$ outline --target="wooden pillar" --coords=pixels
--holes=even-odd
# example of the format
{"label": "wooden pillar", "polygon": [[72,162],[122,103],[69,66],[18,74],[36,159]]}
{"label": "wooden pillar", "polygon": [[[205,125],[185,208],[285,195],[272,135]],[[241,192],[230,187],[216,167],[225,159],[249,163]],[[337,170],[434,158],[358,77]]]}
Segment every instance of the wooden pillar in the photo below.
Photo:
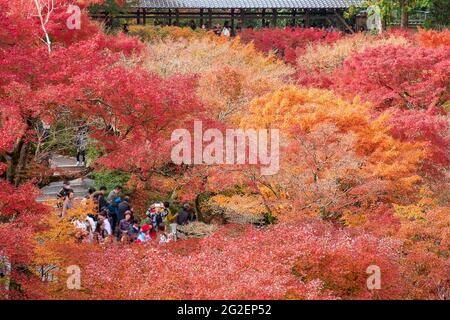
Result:
{"label": "wooden pillar", "polygon": [[273,8],[272,11],[272,24],[275,29],[277,26],[277,16],[278,14],[277,9]]}
{"label": "wooden pillar", "polygon": [[310,27],[310,14],[309,10],[306,10],[305,13],[305,27]]}
{"label": "wooden pillar", "polygon": [[172,24],[172,11],[170,8],[168,11],[168,25],[171,26]]}
{"label": "wooden pillar", "polygon": [[348,30],[349,30],[349,32],[353,34],[354,32],[354,31],[351,26],[348,25],[342,15],[335,9],[334,11],[335,15],[336,16],[338,21]]}
{"label": "wooden pillar", "polygon": [[233,37],[235,34],[235,9],[231,9],[231,31],[230,33]]}
{"label": "wooden pillar", "polygon": [[141,22],[140,15],[140,8],[138,8],[136,12],[136,22],[138,26]]}
{"label": "wooden pillar", "polygon": [[203,26],[204,22],[203,16],[204,14],[204,9],[200,9],[200,28]]}
{"label": "wooden pillar", "polygon": [[143,21],[143,25],[146,25],[147,20],[146,19],[146,9],[144,8],[142,9]]}
{"label": "wooden pillar", "polygon": [[245,17],[244,19],[245,13],[245,9],[242,9],[241,7],[240,12],[240,17],[241,29],[245,28],[244,27],[244,25]]}
{"label": "wooden pillar", "polygon": [[208,29],[212,29],[213,25],[212,27],[212,9],[208,9]]}
{"label": "wooden pillar", "polygon": [[179,26],[180,23],[179,18],[179,10],[177,9],[175,9],[175,20],[176,26]]}
{"label": "wooden pillar", "polygon": [[292,24],[294,28],[296,25],[296,21],[297,9],[293,9],[292,12]]}
{"label": "wooden pillar", "polygon": [[265,17],[266,9],[262,9],[262,26],[264,29],[266,22]]}

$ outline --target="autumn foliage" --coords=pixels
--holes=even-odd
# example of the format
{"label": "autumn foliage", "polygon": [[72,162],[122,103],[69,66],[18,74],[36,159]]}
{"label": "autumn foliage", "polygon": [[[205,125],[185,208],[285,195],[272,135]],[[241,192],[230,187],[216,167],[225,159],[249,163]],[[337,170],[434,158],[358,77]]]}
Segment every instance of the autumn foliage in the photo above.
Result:
{"label": "autumn foliage", "polygon": [[304,53],[304,52],[308,46],[314,43],[331,43],[341,38],[343,33],[337,32],[331,32],[323,30],[311,28],[294,28],[278,29],[263,29],[259,30],[247,29],[242,32],[240,36],[244,43],[253,42],[257,49],[266,52],[273,52],[280,58],[289,63],[296,63],[297,57]]}
{"label": "autumn foliage", "polygon": [[[311,28],[245,30],[235,39],[218,38],[207,32],[171,27],[157,28],[131,26],[131,35],[105,33],[101,24],[91,21],[85,10],[91,1],[82,1],[81,30],[65,28],[68,1],[59,0],[45,28],[52,42],[49,46],[32,2],[0,0],[0,258],[11,263],[9,290],[0,285],[0,298],[18,299],[446,299],[450,298],[449,231],[450,198],[449,111],[450,56],[448,31],[419,31],[415,36],[397,33],[348,35]],[[43,123],[61,127],[64,119],[89,126],[90,147],[96,151],[90,170],[117,170],[129,175],[125,188],[139,217],[143,218],[146,207],[153,201],[169,199],[175,204],[190,200],[200,222],[184,228],[200,237],[166,243],[87,243],[74,222],[97,210],[92,203],[76,203],[62,219],[52,203],[36,203],[40,185],[31,168],[45,168],[39,159]],[[171,158],[171,133],[180,127],[191,130],[194,120],[203,120],[204,128],[280,129],[280,170],[272,176],[262,176],[255,165],[175,165]],[[82,290],[69,290],[65,285],[67,266],[77,264],[82,270]],[[381,289],[370,290],[367,286],[368,269],[378,266],[382,275]],[[41,169],[39,175],[52,175]]]}

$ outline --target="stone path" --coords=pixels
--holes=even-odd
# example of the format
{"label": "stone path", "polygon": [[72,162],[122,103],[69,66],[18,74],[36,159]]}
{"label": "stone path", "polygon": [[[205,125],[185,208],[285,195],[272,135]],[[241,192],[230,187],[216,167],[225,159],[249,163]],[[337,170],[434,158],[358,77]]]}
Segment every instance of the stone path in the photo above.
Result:
{"label": "stone path", "polygon": [[75,174],[81,172],[85,170],[85,166],[77,166],[76,164],[76,160],[74,157],[70,157],[59,155],[52,155],[52,156],[50,160],[50,167],[54,169],[55,169],[55,171],[54,175]]}
{"label": "stone path", "polygon": [[[50,166],[55,169],[54,176],[71,176],[79,174],[81,177],[76,179],[70,180],[70,184],[75,193],[75,197],[83,197],[87,192],[90,187],[94,185],[94,181],[83,176],[84,166],[76,166],[76,159],[74,158],[58,155],[53,155],[50,161]],[[55,199],[57,195],[61,189],[63,184],[63,179],[59,180],[61,181],[53,182],[46,186],[41,189],[42,195],[36,199],[38,202],[42,202],[46,200]]]}

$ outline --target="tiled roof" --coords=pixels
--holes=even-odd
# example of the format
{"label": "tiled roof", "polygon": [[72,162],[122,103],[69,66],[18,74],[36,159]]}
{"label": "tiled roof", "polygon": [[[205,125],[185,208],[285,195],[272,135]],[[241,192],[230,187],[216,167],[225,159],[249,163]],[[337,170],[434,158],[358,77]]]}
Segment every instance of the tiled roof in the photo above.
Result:
{"label": "tiled roof", "polygon": [[138,0],[136,7],[147,8],[221,8],[225,9],[230,8],[255,8],[300,8],[304,9],[311,8],[347,8],[353,5],[357,6],[362,4],[363,0]]}

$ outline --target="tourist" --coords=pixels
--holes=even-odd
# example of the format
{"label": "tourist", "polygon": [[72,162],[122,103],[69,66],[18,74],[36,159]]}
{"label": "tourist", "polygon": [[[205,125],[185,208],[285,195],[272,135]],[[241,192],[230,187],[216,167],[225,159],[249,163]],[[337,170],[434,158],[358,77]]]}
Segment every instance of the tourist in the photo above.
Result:
{"label": "tourist", "polygon": [[125,212],[130,211],[132,210],[129,201],[130,203],[130,199],[129,196],[125,196],[123,200],[118,206],[118,216],[117,214],[118,221],[120,221],[125,218]]}
{"label": "tourist", "polygon": [[81,203],[84,207],[85,206],[87,205],[89,201],[94,200],[93,197],[96,191],[97,190],[93,187],[92,187],[88,189],[88,192],[83,199]]}
{"label": "tourist", "polygon": [[168,242],[169,242],[169,240],[168,236],[165,231],[165,225],[163,224],[162,223],[159,227],[159,229],[161,232],[159,236],[159,244],[164,244]]}
{"label": "tourist", "polygon": [[110,211],[111,222],[111,226],[114,232],[118,219],[118,205],[120,204],[121,200],[120,195],[122,191],[122,187],[120,186],[116,186],[109,194],[107,198],[109,213]]}
{"label": "tourist", "polygon": [[117,197],[119,197],[122,191],[122,187],[118,185],[109,193],[109,194],[107,198],[108,203],[111,205],[113,205],[114,204]]}
{"label": "tourist", "polygon": [[139,234],[140,230],[139,226],[139,222],[137,220],[133,220],[128,232],[129,241],[132,242],[136,240]]}
{"label": "tourist", "polygon": [[71,190],[71,188],[70,181],[64,179],[62,188],[60,190],[57,195],[57,199],[59,199],[61,202],[59,202],[58,205],[59,208],[62,208],[62,203],[61,203],[65,198],[69,190]]}
{"label": "tourist", "polygon": [[151,205],[147,211],[146,214],[147,218],[148,216],[147,222],[151,224],[152,225],[154,230],[158,230],[158,226],[163,222],[163,219],[161,215],[161,211],[165,209],[163,204],[158,202]]}
{"label": "tourist", "polygon": [[152,222],[154,226],[154,230],[157,231],[159,230],[159,227],[162,223],[163,225],[163,212],[164,208],[161,206],[162,207],[157,207],[156,210],[154,218]]}
{"label": "tourist", "polygon": [[188,203],[185,203],[183,206],[182,210],[179,212],[176,218],[176,221],[177,225],[184,225],[188,223],[189,221],[190,211],[189,213],[190,207]]}
{"label": "tourist", "polygon": [[166,200],[163,204],[163,208],[161,210],[161,217],[162,223],[166,223],[166,219],[170,212],[170,203],[167,201]]}
{"label": "tourist", "polygon": [[112,230],[110,221],[108,220],[107,213],[106,211],[102,211],[101,213],[100,211],[98,218],[101,223],[101,234],[102,238],[106,238],[112,235]]}
{"label": "tourist", "polygon": [[69,189],[64,199],[61,215],[61,217],[65,217],[66,213],[67,215],[67,210],[71,209],[73,207],[74,193],[72,189]]}
{"label": "tourist", "polygon": [[88,234],[88,243],[93,243],[94,239],[94,235],[97,225],[97,220],[95,216],[96,215],[89,213],[91,214],[87,214],[85,222],[87,228],[86,229],[86,230]]}
{"label": "tourist", "polygon": [[214,33],[218,36],[220,36],[222,28],[221,28],[220,24],[216,24],[213,30]]}
{"label": "tourist", "polygon": [[124,218],[120,220],[119,225],[118,235],[118,239],[121,239],[123,242],[123,237],[128,235],[129,230],[132,225],[132,216],[131,211],[126,211],[124,215],[125,216]]}
{"label": "tourist", "polygon": [[189,25],[190,28],[195,31],[197,28],[197,26],[194,20],[190,20]]}
{"label": "tourist", "polygon": [[86,132],[86,126],[82,126],[78,128],[77,136],[76,134],[75,144],[77,151],[76,159],[77,161],[76,166],[82,165],[81,166],[85,165],[86,149],[87,145]]}
{"label": "tourist", "polygon": [[221,32],[221,35],[226,37],[230,37],[231,35],[230,29],[228,23],[228,21],[225,21],[224,26]]}
{"label": "tourist", "polygon": [[107,189],[105,186],[101,186],[99,191],[94,193],[93,197],[94,199],[98,204],[98,212],[99,212],[107,208],[108,204],[108,203],[106,200],[105,196]]}
{"label": "tourist", "polygon": [[90,199],[94,196],[93,195],[96,191],[95,187],[90,187],[88,190],[88,192],[85,197],[86,198]]}
{"label": "tourist", "polygon": [[174,214],[170,209],[169,207],[170,205],[168,201],[164,202],[164,206],[165,216],[164,221],[167,227],[170,228],[169,231],[169,235],[172,235],[172,239],[176,239],[177,233],[177,224],[176,222],[177,214]]}
{"label": "tourist", "polygon": [[152,238],[150,234],[150,230],[152,229],[152,226],[148,224],[144,224],[141,228],[141,231],[138,236],[136,242],[146,242],[151,240]]}

